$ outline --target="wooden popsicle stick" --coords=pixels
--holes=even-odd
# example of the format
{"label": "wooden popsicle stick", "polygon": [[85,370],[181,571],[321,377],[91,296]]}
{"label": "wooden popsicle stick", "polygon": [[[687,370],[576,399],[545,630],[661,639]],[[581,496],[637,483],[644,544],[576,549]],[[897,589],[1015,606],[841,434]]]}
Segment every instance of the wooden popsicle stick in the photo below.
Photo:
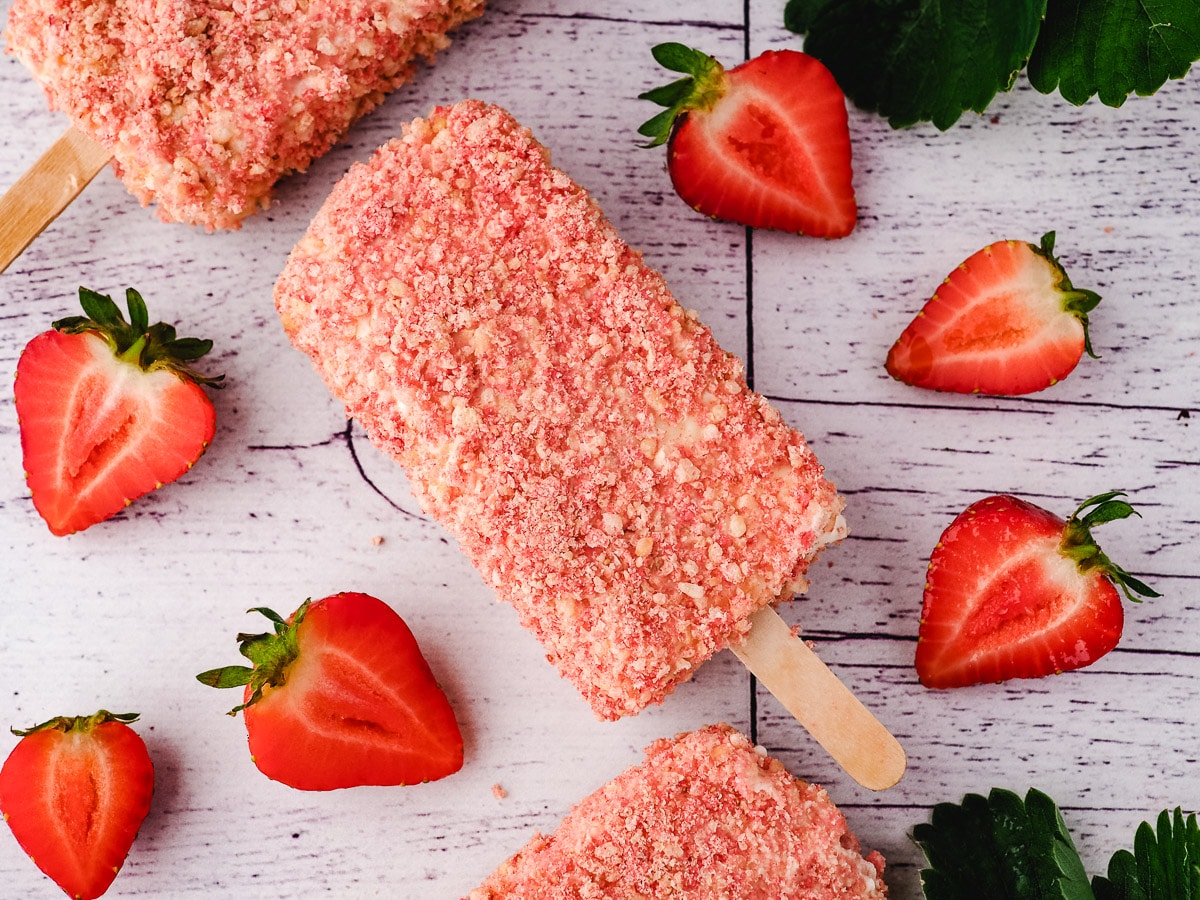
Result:
{"label": "wooden popsicle stick", "polygon": [[745,642],[731,648],[747,667],[832,756],[855,781],[872,790],[884,790],[896,784],[903,775],[907,765],[905,752],[897,740],[818,657],[804,641],[792,633],[791,627],[768,605],[750,617],[751,628]]}
{"label": "wooden popsicle stick", "polygon": [[0,199],[0,274],[4,271],[45,228],[60,214],[111,159],[111,152],[74,128],[69,128]]}

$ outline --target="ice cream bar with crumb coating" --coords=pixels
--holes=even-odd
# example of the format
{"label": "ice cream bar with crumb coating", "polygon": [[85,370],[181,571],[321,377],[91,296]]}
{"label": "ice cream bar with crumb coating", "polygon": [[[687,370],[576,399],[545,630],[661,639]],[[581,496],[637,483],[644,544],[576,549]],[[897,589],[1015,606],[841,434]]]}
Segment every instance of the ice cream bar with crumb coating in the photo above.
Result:
{"label": "ice cream bar with crumb coating", "polygon": [[843,536],[842,501],[802,437],[746,382],[740,361],[719,347],[710,331],[675,301],[661,276],[624,242],[586,191],[550,162],[547,150],[504,109],[469,99],[417,120],[339,183],[293,251],[275,289],[276,303],[286,331],[377,446],[403,464],[422,508],[453,533],[486,580],[542,642],[550,661],[579,688],[600,718],[615,719],[661,700],[715,652],[744,637],[751,614],[804,588],[805,570],[821,547]]}
{"label": "ice cream bar with crumb coating", "polygon": [[889,896],[883,879],[884,861],[877,851],[863,856],[857,839],[823,789],[792,777],[781,763],[757,749],[740,733],[727,726],[713,726],[650,745],[644,764],[631,768],[583,800],[550,836],[537,835],[501,866],[466,900],[574,900],[585,897],[631,900],[679,900],[683,898],[720,898],[724,900],[864,900]]}
{"label": "ice cream bar with crumb coating", "polygon": [[65,112],[75,127],[113,153],[116,172],[143,204],[156,201],[161,219],[229,229],[269,203],[272,186],[286,173],[304,170],[392,89],[409,79],[419,58],[430,58],[449,43],[446,32],[482,12],[483,0],[95,0],[13,0],[6,33],[9,49],[28,67],[47,94],[51,107]]}

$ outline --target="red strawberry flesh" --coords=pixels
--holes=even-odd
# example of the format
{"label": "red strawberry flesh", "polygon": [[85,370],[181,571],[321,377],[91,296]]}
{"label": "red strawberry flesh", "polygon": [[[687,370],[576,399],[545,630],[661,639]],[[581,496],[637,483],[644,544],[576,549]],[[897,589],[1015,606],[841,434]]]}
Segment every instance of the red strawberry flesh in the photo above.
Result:
{"label": "red strawberry flesh", "polygon": [[201,682],[220,687],[245,685],[243,710],[254,764],[268,777],[301,790],[327,790],[362,785],[413,784],[442,778],[462,768],[463,742],[452,708],[438,685],[409,628],[389,606],[369,595],[345,592],[304,605],[288,622],[279,621],[275,635],[245,636],[253,644],[242,652],[256,663],[254,670],[234,666],[200,675]]}
{"label": "red strawberry flesh", "polygon": [[947,528],[930,558],[916,658],[917,670],[923,685],[941,688],[1018,678],[1033,678],[1087,666],[1114,648],[1121,637],[1124,615],[1118,585],[1132,598],[1131,590],[1148,597],[1155,593],[1109,561],[1090,538],[1088,527],[1130,514],[1133,509],[1110,494],[1088,501],[1101,511],[1096,517],[1066,521],[1037,506],[1007,495],[986,498],[970,506]]}
{"label": "red strawberry flesh", "polygon": [[916,386],[953,392],[1010,395],[1031,393],[1053,385],[1072,372],[1088,345],[1086,314],[1100,299],[1091,292],[1075,290],[1052,254],[1053,234],[1044,237],[1042,248],[1022,241],[998,241],[973,254],[950,274],[889,351],[885,367],[894,378]]}
{"label": "red strawberry flesh", "polygon": [[22,849],[70,896],[89,900],[103,894],[115,879],[149,810],[153,786],[153,767],[143,740],[122,721],[105,720],[102,712],[92,718],[54,720],[71,726],[41,727],[25,735],[0,769],[0,809]]}
{"label": "red strawberry flesh", "polygon": [[828,237],[848,235],[857,221],[857,208],[853,192],[850,141],[845,98],[829,71],[818,60],[796,51],[768,51],[726,72],[714,58],[675,43],[654,47],[655,58],[666,67],[690,76],[641,96],[669,108],[639,128],[640,133],[655,138],[650,147],[669,139],[668,166],[675,190],[686,203],[705,215],[746,225]]}
{"label": "red strawberry flesh", "polygon": [[[729,70],[723,100],[710,109],[691,111],[668,145],[673,183],[681,198],[691,206],[720,219],[827,237],[840,237],[851,232],[858,214],[850,182],[850,147],[846,108],[830,73],[815,59],[793,52],[767,52],[752,62]],[[786,105],[780,102],[779,84],[789,85]]]}
{"label": "red strawberry flesh", "polygon": [[145,372],[115,357],[104,340],[94,333],[72,334],[46,332],[33,339],[22,354],[15,384],[16,403],[20,417],[24,465],[36,508],[56,535],[66,535],[115,514],[137,498],[184,475],[215,434],[215,410],[201,388],[166,369]]}
{"label": "red strawberry flesh", "polygon": [[215,433],[215,411],[199,384],[217,386],[224,376],[206,377],[189,366],[211,349],[211,341],[177,337],[174,327],[162,322],[150,325],[144,300],[133,288],[127,289],[128,322],[110,297],[80,287],[80,300],[86,315],[63,318],[27,344],[18,363],[15,396],[26,475],[35,507],[55,535],[70,534],[110,517],[137,498],[182,476],[205,450]]}

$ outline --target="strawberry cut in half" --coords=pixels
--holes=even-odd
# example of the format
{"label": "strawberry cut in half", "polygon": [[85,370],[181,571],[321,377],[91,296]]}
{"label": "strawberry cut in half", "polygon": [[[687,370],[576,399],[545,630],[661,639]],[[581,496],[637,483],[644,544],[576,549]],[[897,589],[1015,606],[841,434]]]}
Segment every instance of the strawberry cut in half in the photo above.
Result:
{"label": "strawberry cut in half", "polygon": [[830,72],[815,58],[794,50],[768,51],[728,71],[715,58],[677,43],[664,43],[651,50],[660,65],[687,76],[639,96],[667,108],[638,128],[641,134],[652,139],[648,146],[668,145],[668,170],[676,191],[687,204],[706,216],[750,226],[830,238],[848,236],[857,222],[857,208],[852,182],[851,148],[845,97]]}
{"label": "strawberry cut in half", "polygon": [[58,717],[26,731],[13,731],[22,738],[0,769],[0,810],[22,849],[32,858],[36,865],[71,897],[86,900],[104,895],[120,870],[150,808],[154,782],[153,766],[145,745],[129,724],[137,719],[137,714],[115,714],[102,710],[88,717]]}
{"label": "strawberry cut in half", "polygon": [[463,763],[463,740],[452,709],[405,622],[386,603],[364,593],[344,592],[316,601],[306,601],[285,621],[270,609],[255,608],[274,623],[273,633],[238,636],[241,652],[254,666],[228,666],[197,675],[202,684],[220,688],[245,686],[243,703],[230,712],[243,711],[253,763],[268,777],[297,789],[319,791],[363,785],[405,785],[437,780],[458,771]]}
{"label": "strawberry cut in half", "polygon": [[1018,395],[1036,392],[1056,384],[1072,372],[1085,352],[1096,359],[1090,340],[1088,315],[1102,299],[1094,291],[1076,289],[1053,254],[1055,234],[1049,231],[1038,245],[1012,240],[995,242],[972,255],[951,273],[900,336],[887,355],[885,366],[891,377],[911,385],[940,391],[997,395]]}
{"label": "strawberry cut in half", "polygon": [[177,337],[173,326],[160,322],[150,326],[145,303],[136,290],[127,290],[128,323],[111,298],[81,287],[80,300],[86,315],[64,318],[28,343],[18,362],[15,391],[25,473],[35,508],[55,535],[66,536],[113,516],[135,499],[184,475],[209,445],[215,433],[215,410],[201,385],[217,386],[223,377],[205,377],[189,366],[211,349],[212,341]]}
{"label": "strawberry cut in half", "polygon": [[915,664],[921,683],[934,689],[1046,676],[1088,666],[1115,647],[1123,631],[1124,615],[1118,587],[1130,601],[1160,594],[1109,560],[1092,537],[1093,526],[1137,514],[1116,490],[1088,499],[1067,521],[1039,507],[1008,495],[992,496],[972,504],[949,525],[930,557]]}

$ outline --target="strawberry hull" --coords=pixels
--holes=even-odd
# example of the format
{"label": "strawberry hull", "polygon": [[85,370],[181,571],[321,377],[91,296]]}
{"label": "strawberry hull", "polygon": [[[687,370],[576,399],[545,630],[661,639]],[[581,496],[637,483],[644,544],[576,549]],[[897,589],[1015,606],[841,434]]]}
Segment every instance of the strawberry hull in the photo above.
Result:
{"label": "strawberry hull", "polygon": [[[922,684],[934,689],[1020,678],[1036,678],[1085,667],[1111,651],[1121,638],[1125,614],[1117,584],[1149,597],[1154,593],[1110,562],[1090,539],[1089,525],[1106,521],[1113,504],[1126,516],[1128,505],[1110,498],[1115,495],[1102,495],[1099,513],[1077,519],[1087,503],[1069,521],[1015,497],[1004,495],[986,498],[971,505],[946,529],[930,557],[915,663]],[[1083,544],[1083,552],[1075,551],[1075,543]]]}
{"label": "strawberry hull", "polygon": [[[727,72],[728,89],[714,108],[691,110],[680,121],[668,144],[669,171],[676,191],[689,206],[714,218],[765,228],[828,238],[844,237],[852,231],[858,218],[852,183],[851,151],[846,104],[834,78],[820,62],[801,53],[770,51]],[[786,85],[786,103],[780,100],[780,85]]]}
{"label": "strawberry hull", "polygon": [[995,242],[972,255],[951,272],[890,349],[884,365],[891,377],[914,386],[941,391],[995,395],[1024,395],[1053,386],[1072,372],[1086,350],[1091,354],[1087,314],[1101,300],[1097,294],[1074,289],[1064,269],[1053,256],[1054,234],[1044,235],[1041,246],[1013,240]]}
{"label": "strawberry hull", "polygon": [[95,333],[69,334],[51,330],[35,337],[21,354],[14,388],[26,476],[35,507],[55,535],[64,536],[115,515],[137,498],[185,475],[210,443],[215,433],[215,409],[201,387],[164,368],[149,372],[116,358],[104,339]]}
{"label": "strawberry hull", "polygon": [[150,808],[154,779],[153,766],[143,740],[123,722],[111,720],[63,731],[58,728],[39,728],[25,735],[0,769],[0,810],[21,847],[45,873],[73,898],[91,900],[105,893],[118,874]]}
{"label": "strawberry hull", "polygon": [[299,790],[322,791],[366,785],[408,785],[440,779],[460,770],[464,761],[463,739],[452,709],[403,619],[383,601],[362,593],[344,592],[315,601],[307,601],[286,621],[266,609],[257,609],[275,623],[275,633],[238,636],[242,652],[255,667],[231,666],[198,675],[200,682],[219,688],[244,686],[243,712],[252,761],[265,776]]}
{"label": "strawberry hull", "polygon": [[640,126],[639,133],[652,138],[649,148],[668,143],[668,169],[676,192],[688,205],[707,216],[751,226],[831,238],[846,236],[856,225],[857,210],[852,181],[851,150],[845,97],[829,70],[817,59],[795,50],[767,51],[728,71],[714,58],[687,46],[670,42],[652,47],[654,58],[667,69],[687,76],[642,94],[638,97],[668,108]]}

